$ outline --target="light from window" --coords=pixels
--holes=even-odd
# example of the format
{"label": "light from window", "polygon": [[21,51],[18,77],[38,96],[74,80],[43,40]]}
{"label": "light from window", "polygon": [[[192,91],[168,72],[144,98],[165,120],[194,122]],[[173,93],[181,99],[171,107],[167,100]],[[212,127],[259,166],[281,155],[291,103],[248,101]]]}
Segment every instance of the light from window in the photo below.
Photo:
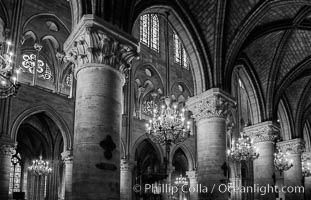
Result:
{"label": "light from window", "polygon": [[178,35],[174,32],[173,34],[174,46],[174,61],[179,64],[181,64],[181,47]]}
{"label": "light from window", "polygon": [[[26,71],[27,71],[32,74],[34,74],[34,71],[36,59],[36,55],[34,54],[28,54],[30,55],[25,54],[21,57],[23,58],[22,64],[22,68],[23,67],[21,71],[25,72]],[[47,63],[46,63],[39,59],[37,63],[37,69],[38,77],[42,79],[49,80],[52,78],[52,73],[50,68]]]}
{"label": "light from window", "polygon": [[20,192],[20,188],[21,174],[21,168],[20,163],[21,157],[19,153],[18,153],[14,155],[13,155],[11,159],[10,175],[9,190],[9,194],[13,194],[13,192]]}
{"label": "light from window", "polygon": [[189,70],[189,59],[186,51],[178,35],[174,32],[173,33],[174,51],[174,62],[180,65],[184,68],[188,70]]}
{"label": "light from window", "polygon": [[159,20],[157,15],[155,14],[145,14],[140,17],[140,42],[144,44],[154,50],[158,52],[159,52]]}
{"label": "light from window", "polygon": [[159,20],[157,15],[155,14],[151,14],[152,22],[152,33],[151,44],[151,48],[156,51],[160,50],[159,49]]}
{"label": "light from window", "polygon": [[239,84],[240,88],[245,89],[244,85],[241,80],[242,79],[237,80],[239,81]]}
{"label": "light from window", "polygon": [[150,19],[148,14],[144,15],[143,14],[140,18],[140,41],[144,44],[148,46],[149,46],[149,34],[150,30],[149,32],[150,24]]}

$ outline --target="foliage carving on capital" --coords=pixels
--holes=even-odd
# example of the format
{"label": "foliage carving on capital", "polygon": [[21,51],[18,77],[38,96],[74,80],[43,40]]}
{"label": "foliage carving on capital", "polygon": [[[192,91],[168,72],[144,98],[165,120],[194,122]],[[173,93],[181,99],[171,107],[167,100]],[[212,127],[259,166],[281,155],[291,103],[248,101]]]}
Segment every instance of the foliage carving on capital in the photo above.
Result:
{"label": "foliage carving on capital", "polygon": [[233,108],[233,104],[225,98],[219,94],[215,94],[207,97],[201,100],[197,101],[193,103],[187,103],[187,108],[192,112],[192,116],[196,121],[200,121],[202,119],[214,117],[218,117],[226,119],[230,112],[229,111]]}
{"label": "foliage carving on capital", "polygon": [[302,154],[305,150],[305,145],[304,141],[299,138],[291,140],[290,140],[279,142],[278,141],[277,146],[283,151],[281,152],[286,152],[290,154]]}
{"label": "foliage carving on capital", "polygon": [[66,151],[63,151],[65,152],[61,153],[62,160],[65,162],[72,162],[73,160],[73,158],[72,151],[70,150]]}
{"label": "foliage carving on capital", "polygon": [[1,155],[10,156],[14,155],[16,153],[16,149],[14,145],[4,144],[0,146],[0,153]]}
{"label": "foliage carving on capital", "polygon": [[108,65],[122,72],[126,72],[129,68],[129,65],[134,58],[139,58],[136,50],[136,46],[129,44],[124,43],[112,36],[99,30],[95,30],[91,27],[87,27],[85,31],[78,36],[72,43],[70,48],[66,53],[65,60],[74,63],[77,68],[78,68],[90,63],[103,64]]}
{"label": "foliage carving on capital", "polygon": [[279,127],[275,126],[274,124],[270,124],[264,123],[260,126],[256,126],[245,127],[244,130],[244,134],[252,139],[254,143],[256,143],[266,141],[270,141],[274,142],[279,136],[280,132]]}

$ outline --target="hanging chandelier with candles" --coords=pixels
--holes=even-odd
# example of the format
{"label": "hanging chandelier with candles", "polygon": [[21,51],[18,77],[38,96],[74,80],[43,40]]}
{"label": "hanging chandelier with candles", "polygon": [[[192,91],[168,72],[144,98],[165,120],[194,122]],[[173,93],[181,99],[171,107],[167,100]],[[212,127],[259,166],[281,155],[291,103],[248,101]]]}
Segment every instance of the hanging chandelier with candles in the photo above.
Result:
{"label": "hanging chandelier with candles", "polygon": [[181,173],[179,177],[176,177],[174,184],[178,186],[182,186],[190,184],[189,183],[186,177],[183,177]]}
{"label": "hanging chandelier with candles", "polygon": [[190,121],[186,120],[185,112],[185,108],[179,109],[177,103],[172,103],[171,98],[167,97],[164,99],[164,103],[160,106],[155,106],[155,97],[158,95],[152,94],[154,99],[153,108],[153,116],[146,125],[148,130],[147,135],[154,143],[163,144],[161,145],[168,144],[173,144],[171,143],[177,144],[183,142],[191,136],[190,125]]}
{"label": "hanging chandelier with candles", "polygon": [[289,170],[292,166],[293,168],[293,161],[286,158],[286,154],[281,151],[280,148],[277,148],[278,153],[274,153],[274,163],[275,169],[281,172]]}
{"label": "hanging chandelier with candles", "polygon": [[248,161],[252,161],[255,159],[257,159],[259,155],[257,151],[256,147],[253,146],[253,142],[251,141],[249,137],[243,135],[245,134],[241,133],[241,135],[236,144],[234,146],[234,141],[230,150],[228,150],[228,157],[229,161],[236,162]]}
{"label": "hanging chandelier with candles", "polygon": [[19,87],[20,87],[20,84],[18,84],[18,76],[19,70],[13,71],[12,62],[13,54],[10,50],[11,46],[11,42],[7,42],[2,44],[2,47],[0,57],[0,99],[2,99],[7,98],[11,96],[15,96]]}
{"label": "hanging chandelier with candles", "polygon": [[42,155],[41,157],[40,155],[39,160],[33,160],[32,166],[28,167],[29,171],[36,175],[42,175],[46,176],[51,173],[52,169],[49,165],[49,162],[42,160]]}

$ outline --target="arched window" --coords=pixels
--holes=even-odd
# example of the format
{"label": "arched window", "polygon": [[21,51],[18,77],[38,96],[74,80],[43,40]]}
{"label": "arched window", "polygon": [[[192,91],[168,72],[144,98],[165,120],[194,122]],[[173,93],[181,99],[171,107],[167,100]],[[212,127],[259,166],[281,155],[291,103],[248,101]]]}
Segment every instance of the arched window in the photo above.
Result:
{"label": "arched window", "polygon": [[10,175],[9,190],[9,194],[13,194],[13,192],[20,192],[21,174],[21,164],[20,166],[21,157],[19,153],[17,153],[13,155],[11,159]]}
{"label": "arched window", "polygon": [[155,14],[145,14],[140,17],[140,42],[144,44],[154,50],[158,52],[159,52],[159,20],[157,15]]}
{"label": "arched window", "polygon": [[188,70],[189,70],[189,59],[186,51],[178,35],[174,32],[173,31],[173,35],[174,51],[174,62],[178,64],[184,68]]}

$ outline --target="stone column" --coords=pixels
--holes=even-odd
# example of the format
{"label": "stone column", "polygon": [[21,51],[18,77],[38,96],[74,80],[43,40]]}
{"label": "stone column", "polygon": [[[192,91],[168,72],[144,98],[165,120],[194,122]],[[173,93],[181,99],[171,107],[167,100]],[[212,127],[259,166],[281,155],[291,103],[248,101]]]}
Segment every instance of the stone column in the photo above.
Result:
{"label": "stone column", "polygon": [[132,180],[132,172],[134,165],[135,167],[135,163],[134,161],[130,161],[125,159],[121,159],[121,171],[120,184],[121,200],[131,200],[132,198],[133,187]]}
{"label": "stone column", "polygon": [[[287,159],[291,160],[293,164],[293,167],[286,171],[284,171],[284,184],[287,188],[286,192],[285,193],[285,199],[288,200],[293,200],[302,199],[304,198],[304,194],[302,190],[303,182],[302,170],[301,159],[301,155],[304,150],[304,141],[300,138],[296,138],[298,139],[295,139],[284,141],[277,143],[277,145],[281,150],[282,152],[286,152],[287,156]],[[296,191],[291,192],[289,191],[291,188],[296,189]],[[301,191],[297,190],[300,186]]]}
{"label": "stone column", "polygon": [[222,184],[226,184],[227,180],[227,166],[226,159],[227,161],[226,148],[226,130],[227,132],[226,121],[228,112],[234,102],[229,95],[216,88],[213,88],[189,99],[186,104],[189,110],[191,111],[196,122],[197,130],[197,146],[198,166],[197,170],[198,176],[198,183],[208,188],[208,192],[204,192],[202,186],[202,191],[199,191],[199,199],[216,199],[220,200],[228,198],[228,192],[223,193],[219,192],[219,186]]}
{"label": "stone column", "polygon": [[73,160],[72,151],[70,150],[66,151],[64,151],[61,155],[65,165],[65,178],[64,176],[65,182],[65,200],[71,200],[72,198],[72,174]]}
{"label": "stone column", "polygon": [[11,159],[12,155],[14,155],[16,151],[15,150],[14,145],[6,143],[0,143],[0,199],[7,200],[9,197],[9,187],[10,173]]}
{"label": "stone column", "polygon": [[73,159],[72,196],[74,200],[120,199],[120,142],[122,115],[122,88],[125,82],[124,72],[129,69],[129,64],[136,55],[136,40],[127,35],[104,21],[91,15],[86,15],[81,18],[78,26],[72,32],[64,45],[66,54],[66,60],[73,62],[75,65],[75,76],[77,80],[75,114],[73,152]]}
{"label": "stone column", "polygon": [[[304,186],[305,190],[304,199],[307,200],[311,198],[311,174],[305,172],[304,177]],[[304,165],[303,168],[305,167],[305,168],[309,167],[310,169],[311,165],[311,152],[304,152],[302,155],[302,164]]]}
{"label": "stone column", "polygon": [[197,200],[198,198],[198,191],[194,190],[193,192],[192,189],[197,188],[198,183],[197,178],[197,171],[195,170],[189,170],[191,171],[187,171],[186,174],[188,176],[189,182],[189,188],[187,192],[189,192],[189,193],[185,195],[188,195],[189,199],[193,200]]}
{"label": "stone column", "polygon": [[[275,200],[276,196],[274,192],[273,193],[275,183],[274,182],[274,153],[275,151],[274,146],[274,142],[279,134],[279,125],[270,121],[266,121],[252,126],[245,127],[244,130],[245,134],[250,137],[253,141],[258,153],[259,153],[259,157],[253,161],[254,181],[254,185],[253,189],[254,193],[254,200]],[[269,191],[264,194],[264,192],[260,192],[260,188],[263,190]]]}

